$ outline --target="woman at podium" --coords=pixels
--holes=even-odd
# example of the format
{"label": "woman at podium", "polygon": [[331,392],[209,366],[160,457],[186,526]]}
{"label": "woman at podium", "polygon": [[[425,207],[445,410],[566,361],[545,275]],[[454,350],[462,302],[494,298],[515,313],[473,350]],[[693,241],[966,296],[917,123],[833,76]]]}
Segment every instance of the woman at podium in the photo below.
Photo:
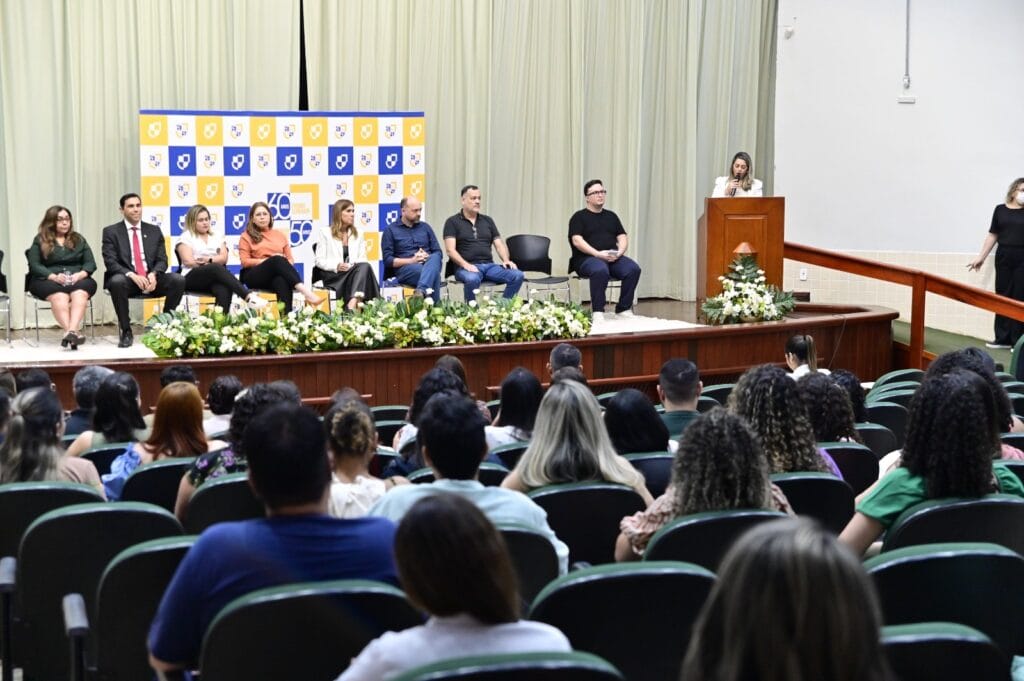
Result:
{"label": "woman at podium", "polygon": [[762,182],[753,177],[753,165],[750,155],[742,151],[735,154],[730,165],[728,175],[716,178],[712,198],[735,197],[749,196],[754,197],[759,197],[763,196]]}

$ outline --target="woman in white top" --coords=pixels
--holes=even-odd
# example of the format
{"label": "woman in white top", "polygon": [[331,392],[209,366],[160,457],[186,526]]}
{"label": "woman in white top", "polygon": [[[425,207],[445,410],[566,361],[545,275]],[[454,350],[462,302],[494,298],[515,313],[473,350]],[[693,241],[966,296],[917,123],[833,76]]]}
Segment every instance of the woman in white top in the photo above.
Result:
{"label": "woman in white top", "polygon": [[733,158],[728,175],[716,178],[712,198],[749,196],[754,197],[761,197],[763,193],[762,181],[753,178],[753,166],[750,154],[740,151]]}
{"label": "woman in white top", "polygon": [[571,650],[568,639],[557,629],[547,624],[519,620],[520,604],[516,578],[507,547],[495,527],[473,503],[455,493],[426,496],[412,506],[401,521],[395,536],[394,550],[400,583],[410,602],[431,615],[426,624],[399,632],[389,632],[369,643],[337,681],[386,681],[414,667],[463,656],[537,652],[567,652]]}
{"label": "woman in white top", "polygon": [[795,380],[810,373],[817,372],[827,375],[831,372],[827,369],[818,367],[815,346],[813,337],[807,334],[799,334],[791,337],[785,345],[784,356],[787,365],[792,372],[790,376]]}
{"label": "woman in white top", "polygon": [[523,367],[516,367],[506,376],[501,385],[499,412],[491,425],[484,428],[489,451],[504,445],[528,442],[531,437],[540,403],[544,395],[543,387],[536,376]]}
{"label": "woman in white top", "polygon": [[329,450],[333,464],[332,483],[330,488],[329,511],[330,515],[341,518],[357,518],[365,516],[370,507],[391,488],[396,484],[408,482],[405,478],[395,477],[383,480],[372,476],[369,471],[369,462],[376,450],[378,439],[372,413],[355,390],[346,389],[338,393],[324,418]]}
{"label": "woman in white top", "polygon": [[379,294],[379,288],[372,266],[368,263],[366,243],[355,227],[355,207],[352,201],[343,199],[336,202],[332,209],[331,224],[319,230],[315,245],[315,263],[314,280],[322,279],[324,286],[334,290],[338,300],[346,301],[346,307],[351,310],[355,308],[361,300],[376,298]]}
{"label": "woman in white top", "polygon": [[228,258],[228,247],[223,238],[212,233],[210,213],[205,206],[196,204],[186,212],[184,230],[176,248],[181,265],[180,273],[185,276],[186,290],[208,293],[215,298],[215,305],[225,313],[229,312],[233,294],[246,301],[251,308],[261,308],[267,305],[266,301],[245,287],[225,266]]}

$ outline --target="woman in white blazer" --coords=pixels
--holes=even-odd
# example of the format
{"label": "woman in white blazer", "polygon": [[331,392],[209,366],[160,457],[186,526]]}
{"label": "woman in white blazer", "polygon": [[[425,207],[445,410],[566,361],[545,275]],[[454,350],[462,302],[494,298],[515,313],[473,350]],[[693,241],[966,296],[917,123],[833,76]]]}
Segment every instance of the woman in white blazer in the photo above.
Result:
{"label": "woman in white blazer", "polygon": [[748,153],[740,151],[733,158],[728,175],[716,178],[712,198],[749,196],[754,197],[759,197],[763,196],[762,181],[753,178],[753,166],[751,158]]}
{"label": "woman in white blazer", "polygon": [[343,198],[333,205],[330,225],[319,230],[315,246],[315,266],[319,271],[314,273],[314,279],[319,275],[325,286],[334,290],[338,300],[346,301],[346,307],[351,310],[355,308],[361,300],[376,298],[379,294],[379,287],[372,266],[368,263],[366,242],[355,228],[355,207],[352,201]]}

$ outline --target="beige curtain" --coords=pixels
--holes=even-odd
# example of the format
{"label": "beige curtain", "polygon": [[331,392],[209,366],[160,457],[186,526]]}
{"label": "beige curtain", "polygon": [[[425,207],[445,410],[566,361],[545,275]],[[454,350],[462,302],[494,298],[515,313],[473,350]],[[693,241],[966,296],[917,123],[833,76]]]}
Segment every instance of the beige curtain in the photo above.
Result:
{"label": "beige curtain", "polygon": [[72,210],[76,228],[84,234],[99,261],[101,228],[119,219],[117,199],[122,193],[139,190],[138,111],[142,108],[195,109],[297,109],[299,85],[299,0],[40,0],[39,2],[0,2],[0,141],[4,161],[0,169],[0,246],[6,253],[4,268],[13,294],[15,323],[20,322],[20,305],[25,265],[24,253],[47,206],[61,203]]}

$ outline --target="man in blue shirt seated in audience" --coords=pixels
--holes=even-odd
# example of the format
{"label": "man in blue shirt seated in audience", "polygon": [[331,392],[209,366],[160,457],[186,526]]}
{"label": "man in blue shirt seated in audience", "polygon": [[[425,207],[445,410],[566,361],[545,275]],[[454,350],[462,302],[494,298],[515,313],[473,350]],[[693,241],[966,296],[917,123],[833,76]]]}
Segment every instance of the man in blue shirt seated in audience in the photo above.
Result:
{"label": "man in blue shirt seated in audience", "polygon": [[657,393],[665,411],[660,416],[668,429],[671,439],[678,440],[686,428],[700,415],[697,408],[702,386],[697,365],[686,359],[669,359],[660,369]]}
{"label": "man in blue shirt seated in audience", "polygon": [[414,197],[404,197],[401,201],[400,208],[401,214],[400,219],[387,227],[381,236],[381,248],[385,268],[390,268],[395,276],[402,284],[416,289],[416,295],[425,296],[429,293],[435,302],[440,301],[440,279],[442,260],[441,249],[431,226],[427,223],[421,221],[422,203]]}
{"label": "man in blue shirt seated in audience", "polygon": [[387,493],[370,508],[369,515],[387,518],[397,523],[415,502],[426,496],[443,492],[455,493],[473,502],[495,525],[510,524],[525,525],[546,536],[555,547],[561,574],[567,571],[568,547],[558,539],[548,524],[546,512],[527,496],[519,492],[498,487],[486,487],[477,480],[480,463],[488,453],[485,435],[485,420],[472,398],[445,391],[434,395],[427,402],[420,416],[417,438],[423,460],[434,472],[436,481],[432,483],[397,486]]}
{"label": "man in blue shirt seated in audience", "polygon": [[392,555],[395,525],[384,518],[337,519],[327,515],[331,471],[322,423],[310,409],[289,403],[268,407],[246,427],[242,443],[247,460],[250,485],[266,507],[267,518],[217,524],[203,532],[183,560],[165,593],[149,633],[150,662],[155,669],[163,671],[196,667],[204,632],[220,610],[233,599],[262,588],[298,582],[358,578],[398,583]]}

